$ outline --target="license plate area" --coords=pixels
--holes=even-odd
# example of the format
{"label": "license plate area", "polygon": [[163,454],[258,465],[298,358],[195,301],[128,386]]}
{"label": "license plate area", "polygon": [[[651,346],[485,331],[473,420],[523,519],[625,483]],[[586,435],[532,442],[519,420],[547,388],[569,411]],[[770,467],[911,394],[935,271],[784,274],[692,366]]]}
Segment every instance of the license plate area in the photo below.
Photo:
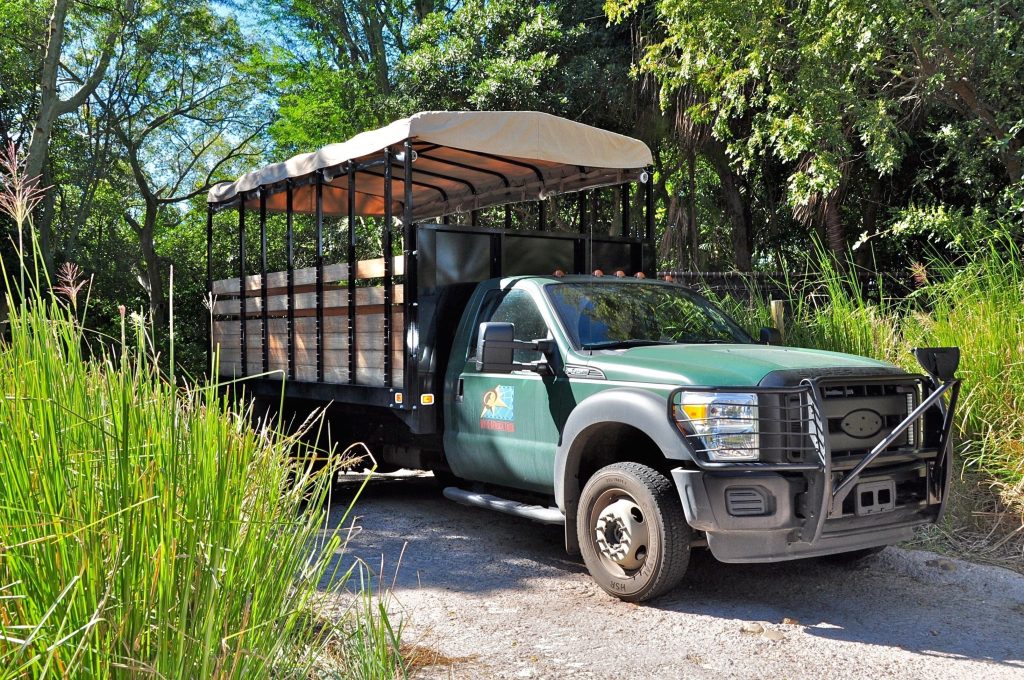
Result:
{"label": "license plate area", "polygon": [[864,516],[888,512],[895,509],[896,493],[895,480],[882,480],[878,481],[861,483],[856,486],[854,491],[855,501],[856,516]]}

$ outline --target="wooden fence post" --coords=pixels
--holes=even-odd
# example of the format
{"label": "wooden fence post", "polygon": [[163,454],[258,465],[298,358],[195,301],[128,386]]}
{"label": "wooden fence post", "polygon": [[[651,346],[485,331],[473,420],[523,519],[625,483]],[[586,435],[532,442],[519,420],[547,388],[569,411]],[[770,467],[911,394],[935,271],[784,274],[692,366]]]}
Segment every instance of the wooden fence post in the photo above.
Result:
{"label": "wooden fence post", "polygon": [[770,312],[773,326],[779,331],[784,340],[786,335],[786,311],[785,300],[770,300]]}

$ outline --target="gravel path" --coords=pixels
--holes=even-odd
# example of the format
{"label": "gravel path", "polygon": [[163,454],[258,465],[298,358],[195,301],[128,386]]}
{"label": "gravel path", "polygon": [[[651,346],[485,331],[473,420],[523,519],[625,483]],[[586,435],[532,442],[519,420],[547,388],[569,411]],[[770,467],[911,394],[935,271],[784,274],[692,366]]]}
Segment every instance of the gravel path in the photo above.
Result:
{"label": "gravel path", "polygon": [[[704,551],[696,551],[685,584],[663,598],[640,606],[611,599],[590,580],[581,561],[565,554],[561,529],[456,504],[443,498],[428,475],[373,478],[356,507],[358,532],[343,559],[362,558],[395,584],[390,608],[406,622],[405,641],[450,657],[450,662],[417,669],[417,678],[905,678],[1024,678],[1024,576],[1009,571],[944,558],[932,553],[892,548],[851,568],[813,559],[772,565],[729,565],[718,563]],[[343,499],[332,506],[332,520],[340,523],[345,507]],[[355,490],[360,478],[350,475],[343,488]]]}

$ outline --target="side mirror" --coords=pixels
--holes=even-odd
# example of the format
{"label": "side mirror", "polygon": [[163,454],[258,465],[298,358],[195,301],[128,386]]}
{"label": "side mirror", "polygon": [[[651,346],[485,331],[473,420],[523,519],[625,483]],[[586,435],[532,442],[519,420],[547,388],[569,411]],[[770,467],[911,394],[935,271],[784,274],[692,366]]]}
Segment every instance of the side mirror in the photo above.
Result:
{"label": "side mirror", "polygon": [[479,372],[502,373],[511,373],[514,369],[513,358],[515,346],[514,335],[514,324],[502,322],[485,322],[480,324],[478,336],[476,368]]}
{"label": "side mirror", "polygon": [[514,353],[516,349],[532,350],[548,356],[553,352],[554,342],[548,339],[529,341],[518,341],[514,339],[514,324],[503,322],[484,322],[479,326],[476,367],[479,372],[498,373],[509,373],[519,370],[527,370],[547,375],[550,369],[546,360],[524,363],[514,361]]}
{"label": "side mirror", "polygon": [[778,329],[771,327],[762,327],[760,331],[760,340],[761,344],[770,345],[783,345],[782,335]]}
{"label": "side mirror", "polygon": [[916,348],[911,351],[922,367],[929,375],[940,383],[946,383],[954,379],[960,360],[960,349],[956,347],[936,347],[934,348]]}

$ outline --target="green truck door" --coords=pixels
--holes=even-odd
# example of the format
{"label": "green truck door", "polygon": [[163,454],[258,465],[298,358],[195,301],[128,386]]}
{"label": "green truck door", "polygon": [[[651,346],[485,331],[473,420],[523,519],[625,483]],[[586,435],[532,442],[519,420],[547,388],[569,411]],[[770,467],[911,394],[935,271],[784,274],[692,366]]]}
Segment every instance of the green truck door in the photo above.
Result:
{"label": "green truck door", "polygon": [[[510,374],[478,372],[476,368],[475,336],[460,376],[453,414],[454,420],[446,438],[446,453],[455,473],[464,478],[549,493],[552,489],[554,456],[559,433],[549,408],[549,388],[554,379],[525,371]],[[526,290],[513,288],[489,305],[485,303],[479,321],[513,322],[516,340],[534,340],[550,336],[547,325],[534,300]],[[516,362],[531,362],[542,358],[539,352],[516,350]]]}

